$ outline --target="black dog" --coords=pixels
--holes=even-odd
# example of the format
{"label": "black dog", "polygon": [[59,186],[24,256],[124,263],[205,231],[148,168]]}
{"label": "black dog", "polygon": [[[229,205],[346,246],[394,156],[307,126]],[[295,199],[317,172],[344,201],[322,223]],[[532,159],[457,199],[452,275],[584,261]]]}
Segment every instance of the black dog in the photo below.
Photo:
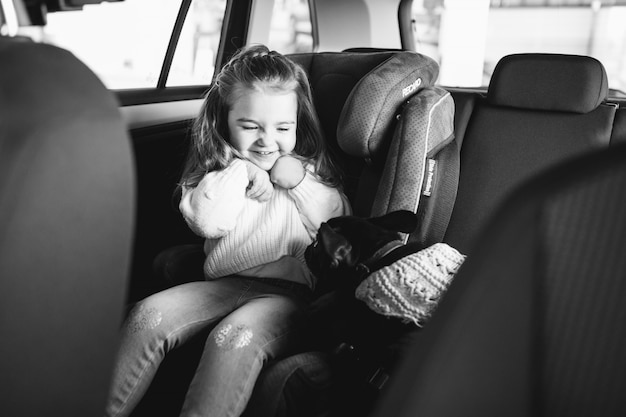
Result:
{"label": "black dog", "polygon": [[390,264],[406,255],[424,249],[423,245],[412,244],[404,245],[399,232],[408,233],[414,231],[417,225],[417,215],[411,211],[398,210],[379,217],[363,218],[352,216],[343,216],[330,219],[327,223],[323,223],[319,229],[316,241],[309,245],[305,253],[306,262],[309,268],[317,277],[320,285],[324,288],[336,288],[353,291],[360,282],[371,272]]}
{"label": "black dog", "polygon": [[417,216],[410,211],[400,210],[379,217],[363,218],[352,216],[343,216],[331,219],[320,227],[316,240],[307,249],[305,255],[308,266],[318,279],[318,293],[324,293],[311,306],[312,323],[317,335],[328,343],[323,348],[334,350],[337,365],[357,383],[361,383],[374,392],[381,388],[411,336],[418,328],[408,324],[376,314],[354,296],[354,290],[370,273],[390,264],[407,255],[423,249],[423,245],[404,244],[400,233],[411,233],[417,227]]}

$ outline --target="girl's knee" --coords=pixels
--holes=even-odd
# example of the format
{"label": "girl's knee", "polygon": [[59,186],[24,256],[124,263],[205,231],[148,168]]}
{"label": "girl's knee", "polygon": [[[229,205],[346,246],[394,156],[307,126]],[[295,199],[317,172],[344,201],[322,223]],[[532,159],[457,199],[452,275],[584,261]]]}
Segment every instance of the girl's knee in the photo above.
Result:
{"label": "girl's knee", "polygon": [[161,323],[163,319],[163,313],[158,303],[150,302],[149,298],[138,303],[133,307],[128,316],[126,322],[126,330],[131,333],[137,333],[148,330],[152,330],[158,327]]}
{"label": "girl's knee", "polygon": [[226,351],[235,350],[245,348],[251,345],[251,343],[256,342],[259,338],[258,332],[254,328],[247,324],[243,323],[228,322],[219,324],[210,334],[211,341],[214,343],[219,350]]}
{"label": "girl's knee", "polygon": [[191,302],[183,303],[178,298],[178,292],[174,288],[153,294],[138,302],[130,311],[126,321],[126,328],[132,333],[155,329],[159,327],[169,327],[176,324],[180,319],[185,317],[185,309],[183,308],[188,306]]}
{"label": "girl's knee", "polygon": [[225,320],[214,328],[209,337],[208,343],[212,343],[217,350],[224,353],[228,352],[236,354],[246,354],[243,352],[253,352],[263,358],[271,358],[278,354],[291,343],[291,333],[290,329],[283,326],[277,327],[262,325],[257,322],[253,323],[248,323],[244,321],[237,321]]}

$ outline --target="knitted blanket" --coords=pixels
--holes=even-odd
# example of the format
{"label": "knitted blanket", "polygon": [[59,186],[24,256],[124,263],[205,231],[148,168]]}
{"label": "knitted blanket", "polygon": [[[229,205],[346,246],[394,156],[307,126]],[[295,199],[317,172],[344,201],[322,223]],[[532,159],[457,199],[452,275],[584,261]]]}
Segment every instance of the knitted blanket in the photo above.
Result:
{"label": "knitted blanket", "polygon": [[427,248],[404,257],[395,262],[372,273],[357,287],[355,294],[356,298],[364,302],[370,309],[379,314],[386,316],[399,318],[406,322],[413,322],[418,326],[422,327],[434,310],[440,299],[452,281],[454,276],[466,257],[445,243],[437,243]]}

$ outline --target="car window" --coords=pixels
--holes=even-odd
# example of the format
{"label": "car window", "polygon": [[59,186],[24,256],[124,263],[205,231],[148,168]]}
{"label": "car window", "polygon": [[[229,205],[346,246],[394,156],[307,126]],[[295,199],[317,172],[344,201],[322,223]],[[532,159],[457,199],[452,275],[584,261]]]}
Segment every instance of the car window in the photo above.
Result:
{"label": "car window", "polygon": [[[94,71],[108,88],[117,90],[140,88],[153,88],[157,85],[178,12],[181,6],[182,0],[124,0],[126,1],[86,5],[80,10],[48,13],[46,26],[21,28],[20,33],[41,42],[50,43],[71,51]],[[192,0],[183,25],[165,82],[166,87],[210,84],[214,73],[227,0]],[[313,51],[314,47],[311,17],[308,0],[275,0],[266,37],[269,47],[285,53]]]}
{"label": "car window", "polygon": [[[22,28],[21,32],[37,41],[53,44],[71,51],[97,74],[106,86],[111,89],[149,88],[156,87],[181,1],[171,0],[124,0],[126,1],[86,5],[80,10],[48,13],[45,27]],[[169,75],[167,85],[190,85],[210,83],[220,35],[226,0],[193,0],[180,37]]]}
{"label": "car window", "polygon": [[434,58],[441,64],[439,83],[446,86],[474,87],[487,86],[496,63],[503,55],[525,52],[543,52],[588,55],[599,59],[606,67],[610,88],[626,91],[626,24],[626,0],[413,0],[412,8],[416,50]]}
{"label": "car window", "polygon": [[313,38],[311,14],[308,0],[275,0],[271,20],[268,44],[269,48],[286,54],[313,51],[315,43]]}
{"label": "car window", "polygon": [[195,85],[210,84],[215,68],[215,61],[218,49],[226,4],[226,0],[193,0],[184,23],[172,63],[166,86]]}

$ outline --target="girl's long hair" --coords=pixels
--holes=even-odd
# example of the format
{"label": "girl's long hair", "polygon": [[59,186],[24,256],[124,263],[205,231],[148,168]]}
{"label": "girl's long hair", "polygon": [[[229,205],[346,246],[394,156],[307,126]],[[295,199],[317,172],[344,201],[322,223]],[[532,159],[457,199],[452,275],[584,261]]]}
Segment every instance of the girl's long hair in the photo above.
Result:
{"label": "girl's long hair", "polygon": [[319,120],[313,104],[312,94],[308,78],[304,70],[286,57],[259,44],[240,49],[220,71],[207,93],[199,115],[192,125],[190,145],[180,181],[180,186],[195,187],[207,173],[225,168],[239,154],[230,144],[227,116],[237,92],[244,88],[250,89],[267,88],[283,91],[294,91],[297,96],[297,118],[296,143],[294,150],[294,156],[313,165],[315,173],[319,180],[331,186],[340,187],[340,175],[328,152]]}

